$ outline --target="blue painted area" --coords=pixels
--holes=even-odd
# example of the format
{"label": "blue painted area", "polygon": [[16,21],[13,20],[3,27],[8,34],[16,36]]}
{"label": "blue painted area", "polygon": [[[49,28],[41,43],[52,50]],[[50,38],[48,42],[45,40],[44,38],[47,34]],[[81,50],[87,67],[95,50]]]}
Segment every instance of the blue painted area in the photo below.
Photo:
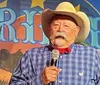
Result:
{"label": "blue painted area", "polygon": [[88,0],[96,9],[100,12],[100,0]]}

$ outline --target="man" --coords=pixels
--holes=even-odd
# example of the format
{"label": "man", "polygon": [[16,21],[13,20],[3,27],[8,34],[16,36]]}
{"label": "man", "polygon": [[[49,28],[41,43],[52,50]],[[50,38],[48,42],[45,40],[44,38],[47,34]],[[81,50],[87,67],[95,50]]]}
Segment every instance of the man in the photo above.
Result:
{"label": "man", "polygon": [[[43,31],[50,41],[50,45],[48,46],[38,48],[34,48],[26,52],[20,61],[12,76],[10,83],[10,85],[100,85],[100,67],[99,62],[100,64],[100,58],[96,50],[96,49],[90,47],[82,46],[84,45],[74,44],[83,41],[86,39],[89,33],[90,29],[90,23],[88,18],[86,14],[82,12],[77,12],[71,3],[67,2],[63,2],[59,4],[55,10],[45,9],[42,14],[42,23]],[[51,65],[52,57],[54,55],[58,56],[58,58],[57,60],[53,60],[53,66]],[[53,53],[53,50],[57,50],[55,51]],[[58,54],[54,53],[57,52]],[[55,65],[56,63],[56,67]]]}

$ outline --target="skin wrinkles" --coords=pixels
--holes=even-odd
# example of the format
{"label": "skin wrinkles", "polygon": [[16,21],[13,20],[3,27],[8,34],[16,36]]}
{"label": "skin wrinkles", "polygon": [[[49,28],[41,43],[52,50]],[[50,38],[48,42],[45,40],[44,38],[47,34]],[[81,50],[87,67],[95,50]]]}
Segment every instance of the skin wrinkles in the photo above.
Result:
{"label": "skin wrinkles", "polygon": [[[74,23],[73,19],[67,16],[62,16],[64,17],[60,16],[56,16],[56,18],[55,16],[53,20],[52,18],[52,20],[49,27],[50,35],[50,40],[53,45],[57,45],[56,44],[55,40],[58,40],[54,37],[56,37],[56,33],[59,33],[57,32],[64,34],[60,36],[62,36],[62,38],[59,38],[63,44],[65,46],[60,46],[60,48],[67,47],[69,47],[74,41],[77,36],[80,29],[79,26],[76,25],[76,23]],[[64,40],[63,38],[64,36]]]}

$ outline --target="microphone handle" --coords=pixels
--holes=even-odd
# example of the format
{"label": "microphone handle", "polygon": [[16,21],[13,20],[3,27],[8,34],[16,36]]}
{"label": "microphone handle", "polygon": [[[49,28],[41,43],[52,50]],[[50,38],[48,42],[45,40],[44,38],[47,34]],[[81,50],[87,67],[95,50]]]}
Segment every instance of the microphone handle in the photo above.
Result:
{"label": "microphone handle", "polygon": [[53,59],[51,61],[51,66],[56,66],[56,64],[57,60]]}
{"label": "microphone handle", "polygon": [[54,82],[51,82],[47,85],[53,85]]}
{"label": "microphone handle", "polygon": [[[56,64],[57,60],[53,59],[51,61],[51,66],[56,66]],[[53,85],[54,82],[51,82],[47,85]]]}

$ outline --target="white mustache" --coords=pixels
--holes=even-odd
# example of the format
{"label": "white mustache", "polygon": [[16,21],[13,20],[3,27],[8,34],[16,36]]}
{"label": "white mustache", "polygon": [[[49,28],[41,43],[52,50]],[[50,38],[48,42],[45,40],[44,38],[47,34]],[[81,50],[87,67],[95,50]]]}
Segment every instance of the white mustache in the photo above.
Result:
{"label": "white mustache", "polygon": [[54,39],[60,36],[65,39],[67,40],[66,34],[63,32],[57,32],[54,37],[50,37],[50,39]]}

